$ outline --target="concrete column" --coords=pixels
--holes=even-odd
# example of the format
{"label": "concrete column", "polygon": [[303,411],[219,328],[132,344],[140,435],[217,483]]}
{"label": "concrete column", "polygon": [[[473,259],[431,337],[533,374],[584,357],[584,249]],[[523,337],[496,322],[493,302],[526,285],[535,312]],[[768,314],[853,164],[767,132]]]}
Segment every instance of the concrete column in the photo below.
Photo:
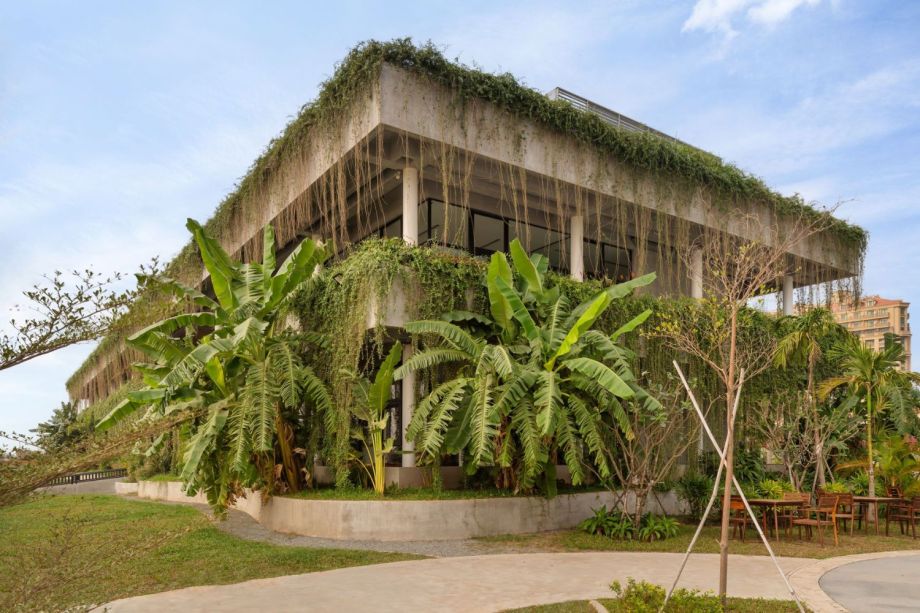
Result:
{"label": "concrete column", "polygon": [[[401,466],[405,468],[415,467],[416,463],[416,458],[414,452],[414,444],[408,439],[406,435],[409,423],[412,417],[416,402],[415,393],[416,373],[408,373],[402,380],[402,394],[401,419],[402,423],[401,442],[401,446],[403,453],[401,457]],[[412,356],[413,350],[411,345],[405,344],[402,355],[404,361]]]}
{"label": "concrete column", "polygon": [[573,279],[580,281],[584,280],[584,257],[583,253],[584,241],[584,217],[581,215],[573,215],[570,220],[570,258],[570,274]]}
{"label": "concrete column", "polygon": [[418,241],[419,232],[418,230],[419,178],[419,173],[418,169],[407,165],[402,172],[402,193],[403,197],[402,216],[402,230],[403,240],[408,244],[415,245]]}
{"label": "concrete column", "polygon": [[703,299],[703,252],[701,247],[694,247],[691,253],[690,271],[691,281],[690,296],[695,299]]}
{"label": "concrete column", "polygon": [[783,276],[782,296],[783,308],[783,315],[794,315],[794,277],[788,274]]}

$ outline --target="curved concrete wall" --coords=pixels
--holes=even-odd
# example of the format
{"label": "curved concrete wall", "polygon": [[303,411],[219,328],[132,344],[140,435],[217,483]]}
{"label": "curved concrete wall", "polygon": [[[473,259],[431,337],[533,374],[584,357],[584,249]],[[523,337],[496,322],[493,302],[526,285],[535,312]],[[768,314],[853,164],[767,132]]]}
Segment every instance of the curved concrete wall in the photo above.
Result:
{"label": "curved concrete wall", "polygon": [[[537,497],[486,498],[458,500],[413,501],[372,500],[368,501],[321,500],[275,497],[264,503],[259,492],[247,492],[247,497],[236,501],[234,507],[248,514],[267,528],[280,532],[331,539],[391,541],[402,540],[449,540],[508,534],[520,534],[572,528],[592,513],[591,509],[604,505],[615,506],[615,496],[612,492],[601,491],[558,496],[549,500]],[[200,493],[191,498],[182,491],[180,482],[160,482],[140,481],[136,494],[141,498],[179,502],[207,503],[205,496]],[[650,511],[675,513],[679,510],[674,493],[659,495],[661,504],[652,499]]]}

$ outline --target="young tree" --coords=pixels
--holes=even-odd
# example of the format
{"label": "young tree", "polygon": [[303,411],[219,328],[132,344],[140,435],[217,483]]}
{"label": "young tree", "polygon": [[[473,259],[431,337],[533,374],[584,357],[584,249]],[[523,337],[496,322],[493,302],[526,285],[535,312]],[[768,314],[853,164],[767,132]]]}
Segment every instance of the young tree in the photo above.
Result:
{"label": "young tree", "polygon": [[661,403],[653,405],[636,402],[627,402],[626,406],[631,435],[627,436],[622,429],[607,423],[604,430],[607,443],[604,449],[617,480],[622,486],[624,496],[631,493],[635,499],[631,514],[634,526],[638,529],[654,487],[665,480],[688,449],[698,441],[699,424],[688,405],[685,395],[677,382],[672,380],[664,384],[650,386],[649,392]]}
{"label": "young tree", "polygon": [[807,311],[799,316],[789,316],[780,321],[780,327],[787,332],[779,341],[774,361],[779,368],[786,368],[793,364],[805,364],[807,376],[805,400],[811,412],[810,422],[812,431],[818,486],[822,487],[826,484],[824,450],[823,446],[824,436],[821,430],[822,420],[818,414],[818,401],[815,391],[815,369],[822,356],[822,342],[826,342],[828,338],[842,338],[847,331],[835,321],[831,312],[822,308],[815,308]]}
{"label": "young tree", "polygon": [[806,477],[813,470],[817,476],[819,463],[823,461],[826,469],[828,453],[816,454],[817,448],[827,452],[846,449],[846,443],[859,433],[859,424],[852,419],[853,402],[845,402],[826,407],[820,411],[811,410],[804,393],[796,389],[786,390],[778,389],[769,398],[762,400],[753,412],[753,427],[763,440],[765,445],[782,463],[787,476],[797,491],[809,489],[815,484],[806,483]]}
{"label": "young tree", "polygon": [[[813,219],[801,218],[766,227],[760,216],[735,215],[728,226],[734,228],[734,234],[711,232],[704,235],[699,243],[683,255],[687,270],[694,274],[694,263],[700,255],[704,266],[702,278],[704,297],[689,308],[666,309],[655,332],[676,350],[697,358],[716,375],[724,391],[723,401],[726,407],[734,406],[741,369],[745,370],[747,381],[752,379],[769,367],[776,349],[775,336],[764,332],[764,326],[751,325],[761,315],[748,306],[751,300],[778,286],[783,276],[791,273],[789,255],[806,239],[824,230],[832,218],[828,215]],[[727,448],[721,524],[719,593],[724,605],[726,600],[730,501],[732,491],[734,437],[729,411],[726,411]]]}
{"label": "young tree", "polygon": [[920,382],[920,374],[898,370],[905,353],[903,347],[897,343],[891,344],[878,352],[865,345],[855,336],[851,336],[834,348],[833,356],[840,361],[843,374],[826,380],[819,386],[819,396],[824,399],[835,389],[845,387],[851,395],[865,405],[866,415],[867,468],[869,480],[869,493],[874,496],[875,488],[875,459],[873,453],[873,423],[875,414],[904,403],[909,398],[911,385]]}

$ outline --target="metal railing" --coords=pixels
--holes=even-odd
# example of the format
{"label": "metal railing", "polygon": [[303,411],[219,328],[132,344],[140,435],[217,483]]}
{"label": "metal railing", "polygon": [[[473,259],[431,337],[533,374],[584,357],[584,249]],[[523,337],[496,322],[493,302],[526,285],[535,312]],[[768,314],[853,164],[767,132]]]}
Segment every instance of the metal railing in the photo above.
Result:
{"label": "metal railing", "polygon": [[617,128],[639,132],[647,132],[662,138],[688,147],[714,157],[714,155],[640,122],[560,87],[556,87],[545,95],[550,99],[555,100],[562,100],[570,104],[577,109],[595,114],[605,122]]}
{"label": "metal railing", "polygon": [[94,481],[106,479],[118,478],[127,476],[127,470],[122,467],[117,469],[109,469],[77,473],[56,477],[48,483],[49,486],[60,485],[75,484],[83,482]]}

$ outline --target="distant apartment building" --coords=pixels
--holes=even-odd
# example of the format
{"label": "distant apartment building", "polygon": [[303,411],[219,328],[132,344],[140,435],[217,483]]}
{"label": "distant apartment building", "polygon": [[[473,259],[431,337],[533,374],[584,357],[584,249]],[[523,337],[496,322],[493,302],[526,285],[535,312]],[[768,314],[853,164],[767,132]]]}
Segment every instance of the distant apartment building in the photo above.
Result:
{"label": "distant apartment building", "polygon": [[902,300],[885,299],[878,296],[866,296],[854,304],[849,295],[837,295],[830,306],[836,320],[854,334],[867,346],[876,350],[881,350],[886,346],[886,342],[898,342],[903,345],[905,353],[902,369],[911,371],[911,335],[909,319],[909,303]]}

